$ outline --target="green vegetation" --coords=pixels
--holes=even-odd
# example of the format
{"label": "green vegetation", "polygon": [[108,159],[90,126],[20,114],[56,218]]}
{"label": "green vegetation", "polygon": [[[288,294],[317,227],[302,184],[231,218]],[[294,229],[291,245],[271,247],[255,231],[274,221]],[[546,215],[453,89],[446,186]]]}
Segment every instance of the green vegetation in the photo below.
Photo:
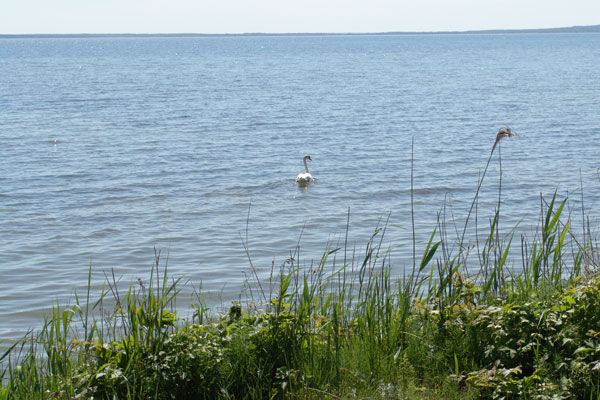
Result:
{"label": "green vegetation", "polygon": [[[121,297],[113,280],[97,302],[91,302],[89,291],[84,301],[64,310],[57,306],[39,334],[29,336],[3,355],[3,384],[0,390],[0,399],[147,399],[382,398],[507,398],[567,398],[600,399],[600,281],[594,272],[595,250],[590,240],[579,242],[570,235],[569,222],[561,219],[566,201],[556,204],[554,196],[544,211],[538,239],[522,240],[523,268],[517,274],[506,267],[511,240],[500,240],[496,235],[497,213],[482,244],[460,247],[454,256],[443,236],[434,231],[412,273],[396,282],[392,278],[387,253],[380,248],[385,228],[377,229],[361,255],[336,267],[344,249],[328,249],[315,269],[304,271],[290,258],[282,267],[277,282],[269,282],[270,300],[260,308],[245,310],[235,303],[226,315],[211,318],[205,306],[198,306],[193,320],[179,321],[172,307],[179,282],[169,280],[166,267],[161,268],[159,253],[147,285],[139,281]],[[480,272],[470,277],[467,273],[470,256],[478,258]]]}
{"label": "green vegetation", "polygon": [[569,217],[564,215],[566,200],[558,201],[555,195],[547,202],[542,198],[538,232],[530,238],[521,237],[519,270],[509,268],[514,236],[499,237],[500,201],[483,239],[464,242],[464,231],[454,242],[447,237],[446,223],[442,217],[412,267],[401,279],[394,280],[388,252],[382,246],[387,224],[377,228],[362,252],[349,257],[347,246],[327,248],[316,268],[302,269],[292,255],[269,282],[255,282],[257,300],[246,307],[234,302],[226,315],[216,316],[200,303],[192,319],[179,320],[173,306],[180,282],[170,278],[157,253],[149,281],[131,284],[126,294],[120,294],[113,276],[97,302],[90,301],[90,292],[69,309],[56,306],[40,333],[32,334],[0,356],[2,381],[0,399],[441,399],[600,399],[600,279],[597,273],[597,251],[588,229],[580,239],[572,233]]}

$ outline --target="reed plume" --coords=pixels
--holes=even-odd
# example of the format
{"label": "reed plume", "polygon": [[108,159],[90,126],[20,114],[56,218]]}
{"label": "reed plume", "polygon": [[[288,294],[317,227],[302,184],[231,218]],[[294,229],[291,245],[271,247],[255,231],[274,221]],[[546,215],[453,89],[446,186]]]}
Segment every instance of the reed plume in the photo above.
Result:
{"label": "reed plume", "polygon": [[482,175],[478,183],[475,195],[466,218],[465,224],[463,230],[460,240],[460,245],[462,246],[470,216],[472,212],[474,206],[478,198],[479,192],[486,174],[493,154],[496,147],[503,138],[508,137],[515,137],[518,135],[507,126],[502,126],[499,130],[492,148]]}
{"label": "reed plume", "polygon": [[492,154],[500,140],[506,137],[514,137],[519,136],[514,132],[509,128],[510,127],[504,126],[499,129],[499,130],[492,148]]}

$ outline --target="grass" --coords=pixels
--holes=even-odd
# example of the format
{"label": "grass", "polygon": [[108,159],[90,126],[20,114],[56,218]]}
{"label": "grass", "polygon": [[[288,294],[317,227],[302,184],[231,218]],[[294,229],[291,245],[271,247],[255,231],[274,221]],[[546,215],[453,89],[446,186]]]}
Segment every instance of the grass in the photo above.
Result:
{"label": "grass", "polygon": [[[500,237],[498,227],[500,221],[499,202],[484,239],[467,244],[464,231],[453,241],[447,234],[447,223],[440,212],[437,225],[417,257],[415,242],[412,268],[399,279],[395,279],[388,251],[383,246],[387,223],[378,226],[360,254],[348,249],[347,242],[340,248],[327,247],[317,266],[308,269],[298,265],[293,255],[263,282],[254,270],[257,299],[247,307],[235,302],[224,315],[214,315],[200,303],[192,319],[178,319],[174,305],[181,282],[171,279],[158,251],[148,280],[131,283],[126,293],[120,293],[114,276],[106,276],[106,285],[96,302],[92,300],[89,288],[84,299],[77,298],[73,307],[55,307],[40,332],[30,334],[2,355],[0,399],[346,399],[600,399],[600,278],[597,272],[597,249],[589,233],[577,238],[571,229],[570,216],[564,214],[568,199],[558,200],[556,193],[549,199],[540,198],[539,229],[530,237],[520,236],[520,260],[510,260],[515,235]],[[481,177],[473,205],[483,181]]]}

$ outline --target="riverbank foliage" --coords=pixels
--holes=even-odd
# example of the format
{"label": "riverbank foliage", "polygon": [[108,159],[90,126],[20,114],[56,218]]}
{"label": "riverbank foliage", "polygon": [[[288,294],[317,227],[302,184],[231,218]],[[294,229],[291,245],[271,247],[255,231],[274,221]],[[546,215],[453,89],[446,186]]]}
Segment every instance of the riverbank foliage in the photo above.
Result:
{"label": "riverbank foliage", "polygon": [[316,268],[302,269],[291,256],[269,282],[255,282],[256,301],[243,305],[234,302],[228,313],[216,317],[200,304],[193,318],[181,321],[173,307],[180,282],[170,278],[158,255],[149,280],[132,283],[125,295],[120,293],[113,277],[98,302],[91,301],[89,293],[70,308],[56,307],[39,334],[30,334],[2,356],[0,399],[452,399],[600,399],[600,279],[596,271],[596,250],[590,237],[576,239],[562,215],[565,203],[556,204],[555,195],[542,211],[538,233],[531,239],[521,238],[522,269],[510,270],[506,264],[513,237],[498,238],[498,211],[484,239],[469,245],[450,246],[441,220],[409,274],[394,281],[388,255],[382,248],[385,225],[376,231],[362,253],[347,259],[346,248],[328,248]]}

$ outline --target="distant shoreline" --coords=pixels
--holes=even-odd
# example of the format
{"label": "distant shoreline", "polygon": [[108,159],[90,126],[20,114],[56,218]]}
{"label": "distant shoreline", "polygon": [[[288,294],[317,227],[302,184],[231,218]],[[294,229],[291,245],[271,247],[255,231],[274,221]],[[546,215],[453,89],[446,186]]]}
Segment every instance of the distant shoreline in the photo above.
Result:
{"label": "distant shoreline", "polygon": [[531,33],[600,33],[600,25],[589,25],[587,26],[579,26],[552,28],[534,29],[513,29],[503,30],[499,29],[487,30],[443,31],[412,32],[408,31],[404,32],[399,31],[385,32],[365,32],[361,33],[357,32],[337,33],[318,32],[310,33],[227,33],[219,34],[197,33],[102,33],[95,34],[91,33],[71,34],[0,34],[0,39],[19,39],[54,38],[136,38],[155,37],[159,38],[166,37],[248,37],[279,36],[335,36],[388,35],[428,35],[483,34],[508,34]]}

